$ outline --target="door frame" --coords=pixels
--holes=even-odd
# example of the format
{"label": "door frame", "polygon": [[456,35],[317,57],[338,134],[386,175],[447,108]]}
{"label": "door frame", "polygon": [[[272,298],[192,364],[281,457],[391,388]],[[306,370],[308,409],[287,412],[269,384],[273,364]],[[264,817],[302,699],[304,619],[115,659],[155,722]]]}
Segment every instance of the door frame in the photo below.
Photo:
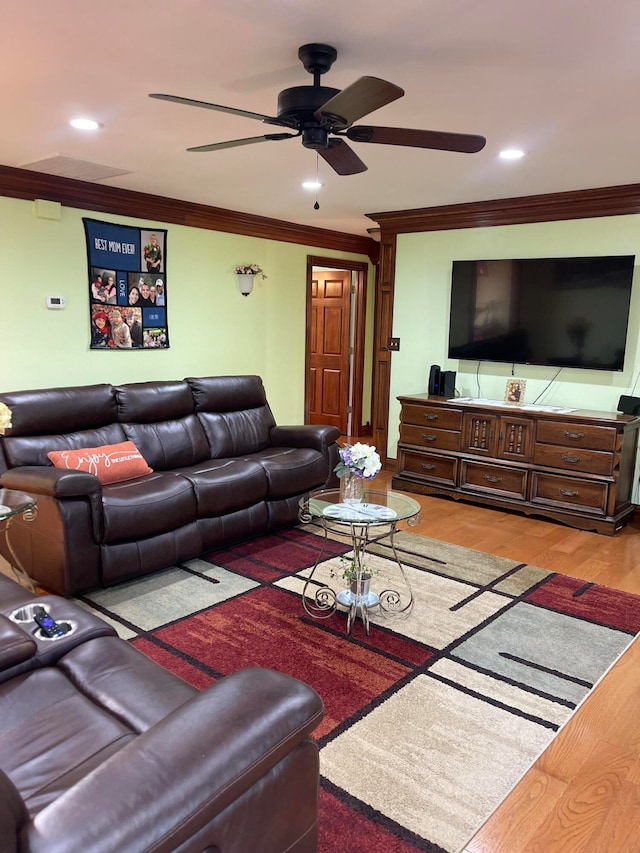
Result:
{"label": "door frame", "polygon": [[305,366],[304,415],[304,424],[309,423],[310,403],[310,390],[309,383],[311,332],[313,267],[325,267],[353,272],[352,279],[354,288],[352,304],[353,308],[353,325],[354,333],[352,358],[350,358],[349,395],[348,404],[351,408],[351,430],[356,424],[356,432],[362,433],[362,404],[364,376],[366,317],[368,266],[367,262],[340,259],[315,255],[307,257],[306,296]]}

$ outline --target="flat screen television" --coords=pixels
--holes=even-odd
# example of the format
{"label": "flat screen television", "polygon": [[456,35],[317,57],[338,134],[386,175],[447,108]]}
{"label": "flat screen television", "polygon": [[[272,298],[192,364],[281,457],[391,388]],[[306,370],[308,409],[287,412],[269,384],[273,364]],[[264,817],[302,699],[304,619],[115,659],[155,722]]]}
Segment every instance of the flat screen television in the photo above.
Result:
{"label": "flat screen television", "polygon": [[459,359],[618,371],[623,371],[635,255],[619,256],[453,261],[452,273],[448,357]]}

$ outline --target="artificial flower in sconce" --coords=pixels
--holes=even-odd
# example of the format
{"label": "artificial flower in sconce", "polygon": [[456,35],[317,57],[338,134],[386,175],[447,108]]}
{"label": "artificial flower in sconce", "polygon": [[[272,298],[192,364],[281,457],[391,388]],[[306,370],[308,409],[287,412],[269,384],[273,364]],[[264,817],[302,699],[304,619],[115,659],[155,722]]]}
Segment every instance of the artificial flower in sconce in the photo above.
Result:
{"label": "artificial flower in sconce", "polygon": [[11,420],[12,414],[10,408],[5,404],[0,402],[0,434],[4,434],[6,429],[11,428],[12,424]]}
{"label": "artificial flower in sconce", "polygon": [[235,273],[238,278],[239,288],[242,295],[246,296],[252,293],[254,277],[259,274],[264,279],[268,278],[258,264],[252,263],[250,264],[240,264],[235,267]]}

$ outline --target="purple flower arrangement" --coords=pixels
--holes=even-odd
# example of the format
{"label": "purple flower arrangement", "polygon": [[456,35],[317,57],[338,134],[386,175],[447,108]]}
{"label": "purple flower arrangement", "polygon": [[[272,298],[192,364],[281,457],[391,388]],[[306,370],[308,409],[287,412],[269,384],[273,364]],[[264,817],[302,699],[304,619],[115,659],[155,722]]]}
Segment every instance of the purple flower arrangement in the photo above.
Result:
{"label": "purple flower arrangement", "polygon": [[339,451],[340,460],[334,469],[334,471],[339,478],[351,473],[364,479],[373,479],[381,469],[381,461],[375,447],[360,443],[346,444]]}

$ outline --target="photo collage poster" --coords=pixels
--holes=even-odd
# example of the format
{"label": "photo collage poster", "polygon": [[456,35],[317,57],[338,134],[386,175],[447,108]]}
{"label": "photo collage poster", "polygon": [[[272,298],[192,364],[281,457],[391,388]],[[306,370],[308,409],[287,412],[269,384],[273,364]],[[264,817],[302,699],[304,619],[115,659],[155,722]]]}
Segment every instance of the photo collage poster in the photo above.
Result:
{"label": "photo collage poster", "polygon": [[91,328],[90,349],[104,350],[169,348],[169,335],[167,317],[167,280],[166,271],[167,231],[162,229],[139,228],[83,218],[87,247],[89,279],[90,324]]}

